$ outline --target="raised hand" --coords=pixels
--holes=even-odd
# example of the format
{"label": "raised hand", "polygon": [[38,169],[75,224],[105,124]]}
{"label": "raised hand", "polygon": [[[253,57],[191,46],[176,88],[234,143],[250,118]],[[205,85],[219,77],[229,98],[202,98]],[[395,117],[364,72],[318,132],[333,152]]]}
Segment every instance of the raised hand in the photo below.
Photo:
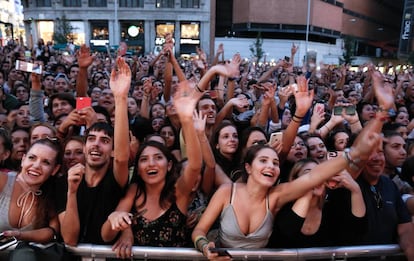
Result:
{"label": "raised hand", "polygon": [[383,77],[379,71],[374,71],[371,76],[372,76],[372,81],[374,89],[375,96],[377,99],[379,106],[384,109],[387,110],[393,107],[394,107],[394,97],[392,85],[384,84],[384,80]]}
{"label": "raised hand", "polygon": [[205,132],[206,121],[207,115],[204,115],[204,117],[202,111],[198,112],[195,109],[193,112],[193,120],[195,129],[198,134],[204,134]]}
{"label": "raised hand", "polygon": [[176,92],[174,96],[173,102],[177,113],[180,119],[193,119],[193,112],[196,106],[198,99],[204,94],[195,90],[192,82],[188,81],[184,81],[180,82]]}
{"label": "raised hand", "polygon": [[40,75],[35,73],[31,73],[32,87],[33,90],[41,90],[41,77]]}
{"label": "raised hand", "polygon": [[297,50],[299,49],[299,47],[293,43],[292,42],[291,52],[292,56],[296,54]]}
{"label": "raised hand", "polygon": [[239,53],[236,53],[233,57],[231,62],[227,64],[224,65],[226,69],[225,76],[232,77],[236,77],[240,75],[240,71],[239,67],[241,62],[241,57]]}
{"label": "raised hand", "polygon": [[304,116],[311,106],[314,98],[314,90],[308,90],[308,81],[305,77],[301,75],[302,76],[298,76],[296,80],[297,84],[297,89],[294,93],[296,105],[296,112],[297,116]]}
{"label": "raised hand", "polygon": [[82,45],[81,46],[79,52],[78,51],[77,56],[79,67],[83,67],[86,68],[88,67],[92,64],[94,60],[94,55],[93,57],[90,53],[90,48],[84,44]]}
{"label": "raised hand", "polygon": [[116,61],[116,68],[113,69],[111,74],[110,83],[110,87],[115,98],[116,97],[127,97],[131,83],[131,71],[128,65],[122,57],[118,57]]}

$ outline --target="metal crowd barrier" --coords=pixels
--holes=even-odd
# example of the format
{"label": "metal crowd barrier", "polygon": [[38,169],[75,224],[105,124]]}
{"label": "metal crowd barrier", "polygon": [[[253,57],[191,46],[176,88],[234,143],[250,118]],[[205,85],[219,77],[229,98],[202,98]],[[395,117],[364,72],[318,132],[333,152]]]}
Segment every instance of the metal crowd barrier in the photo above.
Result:
{"label": "metal crowd barrier", "polygon": [[[403,260],[406,260],[399,246],[400,245],[367,245],[363,246],[326,247],[312,248],[288,249],[256,249],[252,250],[240,249],[228,249],[234,260],[316,260],[320,259],[337,260],[345,260],[352,258],[359,258],[362,260],[368,259],[373,260],[383,260],[387,257],[391,257]],[[136,246],[132,248],[133,257],[130,259],[145,260],[207,260],[201,253],[192,248],[153,247],[146,247]],[[102,261],[108,258],[116,258],[115,253],[111,250],[111,246],[84,244],[80,244],[76,247],[67,247],[68,251],[77,256],[82,257],[82,261]]]}

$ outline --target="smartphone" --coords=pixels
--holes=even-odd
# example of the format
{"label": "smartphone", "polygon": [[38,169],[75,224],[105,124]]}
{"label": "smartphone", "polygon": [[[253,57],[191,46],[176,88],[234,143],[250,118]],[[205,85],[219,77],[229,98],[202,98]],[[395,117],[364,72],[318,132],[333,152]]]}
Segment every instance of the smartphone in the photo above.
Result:
{"label": "smartphone", "polygon": [[76,100],[76,109],[79,110],[80,110],[86,107],[91,107],[91,98],[89,97],[77,97]]}
{"label": "smartphone", "polygon": [[268,144],[270,145],[274,143],[276,140],[280,142],[282,142],[283,134],[283,132],[276,132],[272,133],[270,137],[269,142]]}
{"label": "smartphone", "polygon": [[335,116],[336,115],[342,115],[342,113],[343,107],[341,106],[335,106],[333,110]]}
{"label": "smartphone", "polygon": [[15,69],[21,71],[39,74],[42,74],[42,67],[40,64],[36,64],[24,61],[18,60],[16,60],[16,64]]}
{"label": "smartphone", "polygon": [[7,248],[12,245],[13,245],[17,243],[17,239],[15,237],[11,236],[6,236],[2,233],[0,233],[0,250],[3,250]]}
{"label": "smartphone", "polygon": [[356,111],[356,106],[354,105],[349,105],[351,106],[347,106],[345,110],[346,114],[349,115],[355,115]]}
{"label": "smartphone", "polygon": [[213,253],[218,253],[219,256],[227,256],[231,258],[233,257],[231,255],[226,249],[222,248],[210,248],[209,251]]}

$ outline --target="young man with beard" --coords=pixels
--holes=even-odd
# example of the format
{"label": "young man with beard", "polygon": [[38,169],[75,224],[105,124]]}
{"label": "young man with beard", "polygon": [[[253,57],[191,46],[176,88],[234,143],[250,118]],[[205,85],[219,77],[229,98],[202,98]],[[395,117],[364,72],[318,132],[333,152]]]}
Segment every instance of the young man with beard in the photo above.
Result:
{"label": "young man with beard", "polygon": [[112,71],[110,86],[115,100],[115,130],[108,123],[95,123],[85,133],[86,140],[84,151],[86,161],[85,165],[80,163],[70,168],[67,174],[66,190],[62,187],[58,201],[58,210],[62,236],[66,244],[73,245],[84,243],[103,244],[100,231],[109,214],[114,210],[124,193],[128,180],[128,168],[129,150],[127,149],[129,145],[127,105],[127,99],[131,78],[131,73],[129,67],[121,57],[117,59],[117,69]]}

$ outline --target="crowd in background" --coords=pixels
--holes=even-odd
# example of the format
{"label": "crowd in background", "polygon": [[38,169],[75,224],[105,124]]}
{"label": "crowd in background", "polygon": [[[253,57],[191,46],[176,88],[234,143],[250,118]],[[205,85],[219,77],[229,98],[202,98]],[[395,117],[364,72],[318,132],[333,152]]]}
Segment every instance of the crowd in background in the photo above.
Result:
{"label": "crowd in background", "polygon": [[[79,243],[110,244],[120,258],[130,258],[132,245],[194,247],[210,259],[226,260],[231,258],[218,252],[214,248],[282,248],[399,243],[408,260],[414,260],[414,235],[412,219],[414,212],[414,75],[413,69],[386,65],[380,72],[374,64],[365,64],[353,70],[347,65],[334,66],[310,61],[295,67],[297,47],[293,44],[290,53],[274,64],[258,63],[255,59],[243,60],[238,53],[229,60],[223,60],[224,46],[220,44],[213,57],[208,57],[201,48],[189,59],[175,58],[171,36],[167,35],[163,49],[158,55],[150,54],[139,57],[127,54],[127,45],[122,42],[116,53],[94,53],[85,45],[76,50],[72,46],[63,52],[54,50],[51,44],[40,39],[32,50],[12,43],[0,48],[0,232],[18,239],[19,243],[10,256],[10,260],[47,260],[50,251],[29,242],[44,244],[58,241],[72,246]],[[17,60],[41,65],[42,70],[31,73],[25,68],[16,66]]]}

